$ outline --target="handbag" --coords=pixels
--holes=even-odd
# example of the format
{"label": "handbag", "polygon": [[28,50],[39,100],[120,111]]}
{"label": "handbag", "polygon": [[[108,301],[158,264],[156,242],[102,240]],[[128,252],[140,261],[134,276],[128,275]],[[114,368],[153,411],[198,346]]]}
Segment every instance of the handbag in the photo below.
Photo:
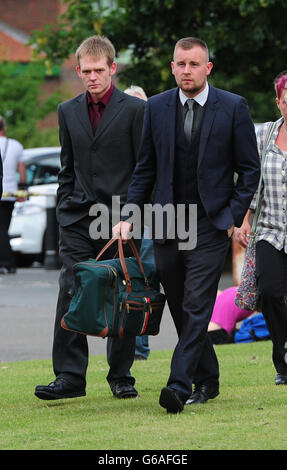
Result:
{"label": "handbag", "polygon": [[255,233],[251,233],[250,236],[249,243],[247,247],[240,282],[235,297],[235,303],[239,308],[252,311],[259,310],[260,306],[259,293],[257,288],[256,273],[256,254]]}
{"label": "handbag", "polygon": [[[258,194],[255,214],[250,235],[250,237],[246,252],[242,270],[240,282],[235,297],[235,303],[239,308],[251,311],[257,311],[261,309],[260,301],[260,297],[257,286],[256,271],[256,230],[261,208],[263,184],[263,171],[261,170],[261,173],[258,188]],[[276,123],[276,122],[270,125],[265,143],[261,169],[262,169],[264,164],[267,153],[267,151]]]}
{"label": "handbag", "polygon": [[[166,299],[164,294],[160,292],[160,284],[155,266],[141,261],[136,247],[132,239],[127,240],[135,256],[125,258],[122,239],[114,237],[108,242],[95,259],[79,262],[73,266],[74,284],[73,293],[68,312],[62,317],[61,324],[64,329],[88,335],[103,337],[118,337],[122,338],[130,336],[155,335],[159,333],[161,320]],[[99,259],[102,255],[117,239],[119,258],[101,261]]]}

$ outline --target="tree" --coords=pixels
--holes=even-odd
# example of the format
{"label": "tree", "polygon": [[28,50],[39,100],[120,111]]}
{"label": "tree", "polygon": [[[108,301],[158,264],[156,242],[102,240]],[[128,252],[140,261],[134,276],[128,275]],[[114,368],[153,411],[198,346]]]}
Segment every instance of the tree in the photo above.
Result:
{"label": "tree", "polygon": [[130,51],[130,62],[120,73],[121,82],[126,85],[133,83],[144,87],[149,96],[176,85],[169,69],[174,45],[179,38],[187,36],[197,36],[207,41],[214,66],[210,82],[215,85],[245,96],[248,100],[254,120],[261,121],[276,118],[276,108],[274,102],[273,78],[286,67],[286,55],[287,49],[286,32],[287,0],[191,0],[144,0],[140,2],[133,0],[116,0],[114,8],[108,10],[104,8],[95,8],[96,1],[88,0],[63,0],[67,5],[67,12],[60,16],[56,27],[48,26],[42,31],[34,32],[33,41],[37,44],[36,54],[44,53],[51,63],[59,63],[72,52],[85,37],[99,33],[108,36],[116,46],[118,52]]}
{"label": "tree", "polygon": [[44,145],[35,138],[39,133],[37,129],[37,120],[41,119],[55,109],[60,100],[59,94],[55,93],[44,101],[41,100],[41,89],[40,87],[44,80],[44,72],[41,64],[33,63],[26,65],[2,62],[0,64],[0,114],[4,117],[7,122],[7,131],[8,135],[18,140],[26,147],[30,146],[32,142],[37,145]]}

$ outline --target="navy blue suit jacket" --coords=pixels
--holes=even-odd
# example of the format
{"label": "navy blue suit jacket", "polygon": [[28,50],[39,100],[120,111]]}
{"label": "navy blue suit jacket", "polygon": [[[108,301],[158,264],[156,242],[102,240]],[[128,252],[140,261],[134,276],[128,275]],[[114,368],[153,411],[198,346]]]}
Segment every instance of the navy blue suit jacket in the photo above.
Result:
{"label": "navy blue suit jacket", "polygon": [[[209,86],[209,93],[201,129],[197,169],[198,189],[201,200],[207,215],[216,228],[223,230],[228,229],[233,225],[240,226],[247,211],[258,184],[260,175],[260,164],[254,127],[246,101],[243,97]],[[155,184],[154,202],[163,205],[174,202],[173,196],[175,148],[176,108],[178,87],[154,96],[149,99],[146,106],[143,130],[139,152],[139,158],[129,187],[127,203],[142,205],[149,202],[152,191]]]}

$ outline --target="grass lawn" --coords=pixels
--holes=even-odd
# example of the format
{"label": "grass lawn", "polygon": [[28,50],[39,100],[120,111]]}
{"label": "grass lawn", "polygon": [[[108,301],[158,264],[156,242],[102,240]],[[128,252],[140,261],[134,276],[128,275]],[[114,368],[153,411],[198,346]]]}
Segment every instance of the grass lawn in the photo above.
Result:
{"label": "grass lawn", "polygon": [[94,356],[90,358],[87,380],[87,397],[54,401],[41,401],[34,396],[35,385],[49,383],[53,378],[50,360],[29,361],[0,364],[1,399],[0,404],[0,450],[195,450],[266,450],[287,448],[286,422],[287,406],[287,387],[274,385],[275,373],[271,358],[271,341],[262,342],[237,345],[224,345],[216,347],[221,369],[221,382],[220,395],[206,404],[193,406],[186,406],[181,414],[168,414],[158,403],[160,390],[167,382],[172,351],[152,351],[148,360],[135,362],[132,371],[137,380],[136,385],[141,397],[136,399],[120,400],[113,398],[105,378],[108,370],[105,356]]}

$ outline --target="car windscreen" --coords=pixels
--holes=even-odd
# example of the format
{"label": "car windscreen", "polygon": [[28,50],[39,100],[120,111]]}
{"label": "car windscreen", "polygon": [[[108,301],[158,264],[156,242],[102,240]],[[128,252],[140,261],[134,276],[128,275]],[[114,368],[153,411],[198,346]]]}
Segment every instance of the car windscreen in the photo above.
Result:
{"label": "car windscreen", "polygon": [[60,161],[59,156],[52,156],[50,157],[44,158],[31,161],[30,163],[26,163],[26,174],[27,184],[30,186],[46,184],[57,183],[58,181],[58,175],[60,167]]}

